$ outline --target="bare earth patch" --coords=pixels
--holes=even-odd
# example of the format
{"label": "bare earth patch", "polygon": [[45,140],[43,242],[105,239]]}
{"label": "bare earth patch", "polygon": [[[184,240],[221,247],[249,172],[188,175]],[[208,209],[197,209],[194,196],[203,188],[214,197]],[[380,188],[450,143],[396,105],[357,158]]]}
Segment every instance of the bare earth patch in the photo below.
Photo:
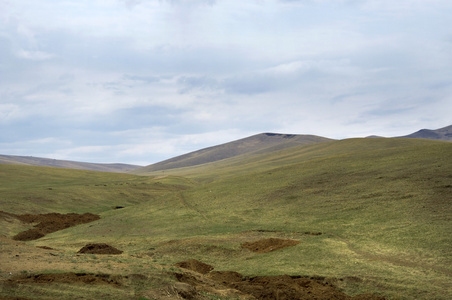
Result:
{"label": "bare earth patch", "polygon": [[87,244],[76,253],[91,254],[111,254],[116,255],[121,254],[124,252],[123,251],[104,243],[99,243],[95,244]]}
{"label": "bare earth patch", "polygon": [[266,239],[264,239],[253,242],[247,242],[242,244],[242,248],[245,248],[257,253],[265,253],[281,249],[292,246],[294,246],[300,243],[300,241],[288,239],[270,238]]}
{"label": "bare earth patch", "polygon": [[[351,297],[338,290],[334,285],[334,280],[330,282],[323,278],[312,278],[297,276],[247,277],[237,272],[231,271],[216,271],[213,266],[196,260],[189,260],[175,264],[181,269],[175,273],[161,273],[165,276],[173,275],[178,282],[161,281],[163,285],[157,288],[150,288],[159,277],[148,277],[143,274],[124,275],[130,273],[130,266],[126,263],[109,260],[103,261],[83,255],[71,255],[57,250],[43,249],[18,241],[12,240],[4,236],[0,236],[0,242],[2,249],[0,256],[1,266],[0,271],[0,292],[4,286],[9,289],[16,285],[32,285],[49,287],[51,283],[60,284],[68,284],[87,285],[108,285],[124,289],[133,289],[137,286],[137,282],[143,286],[149,286],[138,295],[151,299],[195,299],[200,300],[213,299],[209,295],[215,295],[219,297],[244,300],[249,299],[330,299],[377,300],[382,298],[372,295],[363,295]],[[136,263],[145,264],[150,262],[145,258],[141,259],[124,254],[130,259],[136,259]],[[56,274],[42,273],[42,270],[63,270]],[[15,294],[0,296],[0,299],[20,299],[4,297]],[[74,268],[86,270],[86,271],[73,271]],[[28,270],[24,275],[23,270]]]}
{"label": "bare earth patch", "polygon": [[177,263],[176,262],[176,266],[182,268],[194,271],[198,273],[205,274],[209,273],[210,271],[214,269],[211,265],[206,264],[197,260],[192,259],[192,260],[185,261]]}
{"label": "bare earth patch", "polygon": [[234,271],[211,271],[208,275],[208,277],[218,282],[227,283],[241,282],[243,280],[243,276],[239,273]]}
{"label": "bare earth patch", "polygon": [[117,286],[121,285],[122,276],[117,275],[101,274],[77,273],[70,272],[68,273],[42,274],[26,275],[20,275],[13,278],[7,280],[7,282],[14,283],[35,283],[39,284],[58,283],[71,283],[94,284],[105,284]]}
{"label": "bare earth patch", "polygon": [[[287,300],[316,299],[359,300],[382,300],[385,298],[370,294],[363,294],[352,297],[342,292],[333,285],[322,281],[306,277],[285,275],[279,276],[245,277],[239,273],[231,271],[209,271],[205,273],[196,274],[195,268],[187,268],[195,272],[191,273],[176,273],[175,275],[178,281],[188,284],[194,287],[196,291],[230,291],[235,290],[239,292],[241,297],[256,299],[264,299],[268,300],[277,299]],[[203,263],[195,260],[177,263],[177,266],[203,265]],[[192,295],[185,299],[198,299]],[[202,272],[206,272],[207,268],[202,268]],[[212,266],[206,265],[212,268]]]}
{"label": "bare earth patch", "polygon": [[100,219],[100,216],[91,213],[79,214],[74,213],[62,214],[57,213],[39,214],[34,215],[32,214],[15,215],[2,212],[4,216],[14,217],[25,223],[37,223],[33,228],[18,234],[13,237],[14,240],[27,241],[39,239],[47,234],[71,227],[77,225],[91,222]]}
{"label": "bare earth patch", "polygon": [[[120,268],[118,264],[110,261],[94,266],[88,261],[81,260],[82,255],[71,256],[71,262],[62,261],[63,253],[46,246],[35,247],[19,241],[36,239],[46,234],[72,226],[97,220],[100,216],[89,214],[78,215],[74,214],[13,215],[1,212],[0,217],[7,218],[15,218],[28,223],[37,223],[34,228],[15,236],[15,241],[0,235],[0,241],[4,248],[0,256],[0,261],[6,262],[2,267],[1,280],[5,286],[19,284],[40,284],[44,285],[54,283],[100,285],[108,285],[124,288],[133,281],[141,280],[146,283],[146,276],[141,274],[126,276],[97,273]],[[342,292],[332,284],[321,279],[287,275],[277,276],[247,277],[237,272],[231,271],[213,271],[214,267],[200,261],[192,259],[175,264],[183,271],[173,273],[178,282],[164,289],[155,289],[142,292],[158,299],[165,299],[169,296],[179,299],[208,299],[205,293],[226,297],[241,299],[300,299],[379,300],[384,298],[368,294],[352,297]],[[250,242],[241,243],[242,248],[258,253],[265,253],[297,245],[300,241],[291,239],[273,238],[268,238]],[[124,252],[109,245],[101,243],[88,244],[76,253],[101,254],[120,254]],[[56,273],[46,274],[38,273],[18,274],[20,270],[40,271],[46,268],[68,270],[64,273]],[[75,265],[95,273],[80,273],[69,271]]]}

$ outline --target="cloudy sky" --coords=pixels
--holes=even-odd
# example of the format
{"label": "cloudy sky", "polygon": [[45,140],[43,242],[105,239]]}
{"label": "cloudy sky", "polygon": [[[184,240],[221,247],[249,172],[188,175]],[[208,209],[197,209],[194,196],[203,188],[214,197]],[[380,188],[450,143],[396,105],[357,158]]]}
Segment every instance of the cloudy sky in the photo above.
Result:
{"label": "cloudy sky", "polygon": [[447,0],[93,0],[0,0],[0,154],[35,156],[93,162],[119,162],[146,165],[192,151],[264,132],[312,134],[339,139],[372,135],[395,136],[408,134],[423,128],[436,129],[452,124],[452,1]]}

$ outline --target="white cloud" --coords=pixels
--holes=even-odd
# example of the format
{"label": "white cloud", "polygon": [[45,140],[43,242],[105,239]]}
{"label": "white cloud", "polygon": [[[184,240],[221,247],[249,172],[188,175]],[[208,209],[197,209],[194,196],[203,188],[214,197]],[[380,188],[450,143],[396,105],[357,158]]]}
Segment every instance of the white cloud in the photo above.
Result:
{"label": "white cloud", "polygon": [[56,159],[68,159],[71,157],[79,157],[80,155],[87,154],[91,154],[101,153],[107,151],[112,150],[112,146],[82,146],[80,147],[68,148],[56,150],[52,156],[52,157]]}
{"label": "white cloud", "polygon": [[[409,1],[370,0],[230,1],[152,1],[148,0],[92,1],[18,1],[0,1],[0,55],[6,59],[0,61],[0,74],[6,74],[0,82],[0,138],[4,152],[36,155],[58,155],[64,159],[149,162],[264,131],[317,134],[335,138],[372,134],[386,135],[410,133],[423,127],[438,128],[452,123],[449,112],[452,90],[451,20],[452,2],[443,0]],[[30,141],[45,140],[47,144],[30,149]]]}
{"label": "white cloud", "polygon": [[10,103],[6,103],[4,104],[0,103],[0,122],[6,124],[14,120],[16,120],[24,117],[24,116],[19,105],[14,104]]}
{"label": "white cloud", "polygon": [[364,0],[360,1],[356,1],[359,3],[366,9],[377,11],[390,12],[401,14],[412,14],[417,12],[434,11],[439,9],[450,8],[452,7],[452,3],[446,0],[421,0],[423,1],[403,0],[393,1],[387,0]]}
{"label": "white cloud", "polygon": [[[120,144],[115,145],[113,151],[118,158],[130,157],[133,164],[145,165],[167,159],[203,148],[235,140],[243,137],[243,132],[235,129],[230,129],[205,132],[197,134],[176,134],[168,132],[165,127],[153,127],[149,128],[144,128],[115,132],[111,135],[124,142]],[[148,154],[152,153],[152,157]]]}

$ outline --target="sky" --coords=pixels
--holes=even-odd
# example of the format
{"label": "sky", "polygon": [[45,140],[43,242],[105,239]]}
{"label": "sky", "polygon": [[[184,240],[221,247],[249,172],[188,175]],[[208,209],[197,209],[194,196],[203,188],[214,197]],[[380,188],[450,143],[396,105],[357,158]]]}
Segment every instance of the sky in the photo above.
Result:
{"label": "sky", "polygon": [[452,1],[447,0],[94,0],[0,0],[0,154],[29,156],[102,163],[116,162],[147,165],[186,153],[264,132],[317,135],[337,139],[375,135],[390,137],[409,134],[424,128],[435,129],[452,125]]}

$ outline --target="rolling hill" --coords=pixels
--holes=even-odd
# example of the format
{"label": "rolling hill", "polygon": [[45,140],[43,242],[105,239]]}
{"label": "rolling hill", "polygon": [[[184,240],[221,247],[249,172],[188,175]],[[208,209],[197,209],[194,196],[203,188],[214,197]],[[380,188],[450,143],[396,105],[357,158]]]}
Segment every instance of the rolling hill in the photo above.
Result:
{"label": "rolling hill", "polygon": [[[167,169],[164,175],[159,171],[143,176],[30,166],[0,165],[0,205],[5,213],[0,213],[1,247],[0,296],[34,299],[33,295],[60,299],[91,298],[118,299],[167,299],[169,294],[178,299],[179,280],[194,292],[193,299],[246,299],[232,285],[224,286],[222,282],[213,282],[214,276],[242,274],[244,279],[280,276],[287,282],[293,279],[311,278],[324,286],[334,286],[350,296],[365,294],[361,299],[372,299],[370,293],[390,299],[450,299],[452,295],[451,282],[452,274],[451,235],[452,200],[451,195],[452,143],[425,139],[391,138],[363,138],[303,144],[270,151],[255,151],[189,167]],[[30,227],[12,219],[11,213],[97,213],[100,220],[54,232],[36,240],[25,242],[11,241],[7,238]],[[23,278],[42,278],[41,274],[67,274],[74,271],[79,276],[107,276],[115,285],[48,282],[45,286],[28,281]],[[106,243],[124,252],[119,255],[76,254],[83,246],[93,243]],[[243,245],[276,240],[291,241],[293,246],[262,253],[251,251]],[[205,274],[186,271],[180,262],[194,259],[215,267]],[[18,273],[17,277],[9,277],[8,272]],[[156,293],[163,290],[165,294],[157,298]]]}
{"label": "rolling hill", "polygon": [[426,139],[439,140],[452,141],[452,125],[449,126],[434,130],[426,129],[422,129],[416,132],[402,137],[409,138],[419,138]]}
{"label": "rolling hill", "polygon": [[262,133],[245,138],[215,146],[206,148],[176,157],[154,164],[136,170],[132,173],[144,173],[177,168],[194,166],[217,161],[241,155],[253,153],[257,154],[262,153],[270,152],[296,146],[332,141],[331,139],[313,135],[282,134],[276,133]]}
{"label": "rolling hill", "polygon": [[[452,295],[452,255],[450,251],[452,226],[452,200],[451,195],[452,143],[425,139],[391,138],[330,140],[269,151],[251,152],[189,167],[168,169],[163,176],[161,171],[149,172],[143,176],[30,166],[0,165],[0,206],[8,214],[60,212],[95,213],[100,215],[100,220],[57,231],[30,242],[9,242],[8,238],[27,228],[0,212],[1,246],[0,296],[28,298],[32,295],[62,299],[86,298],[145,299],[165,299],[170,295],[177,299],[178,280],[191,287],[195,299],[241,299],[233,287],[211,282],[215,276],[241,274],[246,278],[281,276],[286,281],[298,278],[313,278],[329,286],[335,286],[348,295],[375,294],[390,299],[450,299]],[[24,277],[37,279],[39,274],[69,272],[120,279],[116,286],[48,283],[44,285],[19,280]],[[125,252],[117,256],[74,254],[88,243],[107,243]],[[243,246],[270,240],[292,241],[292,246],[263,253],[251,251]],[[178,263],[194,259],[215,267],[214,271],[204,274],[187,271]],[[6,271],[20,274],[13,282]],[[160,298],[154,294],[162,290],[166,293]],[[234,294],[222,294],[226,290]]]}
{"label": "rolling hill", "polygon": [[[132,173],[137,174],[146,174],[151,172],[196,166],[238,156],[249,154],[267,153],[295,146],[312,144],[325,142],[334,140],[328,138],[312,135],[281,134],[277,133],[262,133],[256,135],[219,145],[202,149],[182,155],[160,162],[144,167],[133,170]],[[452,125],[441,129],[433,130],[423,129],[415,133],[405,136],[401,136],[401,138],[417,138],[452,141]],[[380,138],[377,136],[369,136],[373,138]]]}
{"label": "rolling hill", "polygon": [[[128,172],[135,174],[145,174],[153,172],[200,165],[238,156],[251,154],[266,153],[300,145],[305,145],[325,142],[334,140],[329,138],[313,135],[270,133],[262,133],[226,143],[202,149],[168,159],[145,167],[135,165],[119,163],[106,164],[81,162],[26,156],[0,155],[0,164],[30,165],[77,169],[110,172],[117,172],[121,173]],[[435,130],[423,129],[411,134],[399,137],[404,138],[416,138],[437,140],[452,141],[452,125]],[[379,136],[369,136],[369,138],[379,138]]]}
{"label": "rolling hill", "polygon": [[112,172],[117,172],[121,173],[128,172],[141,167],[141,166],[127,164],[115,163],[110,164],[92,163],[53,159],[27,156],[0,155],[0,164],[26,165],[33,166],[45,166],[50,167],[65,168],[87,170],[95,171]]}

